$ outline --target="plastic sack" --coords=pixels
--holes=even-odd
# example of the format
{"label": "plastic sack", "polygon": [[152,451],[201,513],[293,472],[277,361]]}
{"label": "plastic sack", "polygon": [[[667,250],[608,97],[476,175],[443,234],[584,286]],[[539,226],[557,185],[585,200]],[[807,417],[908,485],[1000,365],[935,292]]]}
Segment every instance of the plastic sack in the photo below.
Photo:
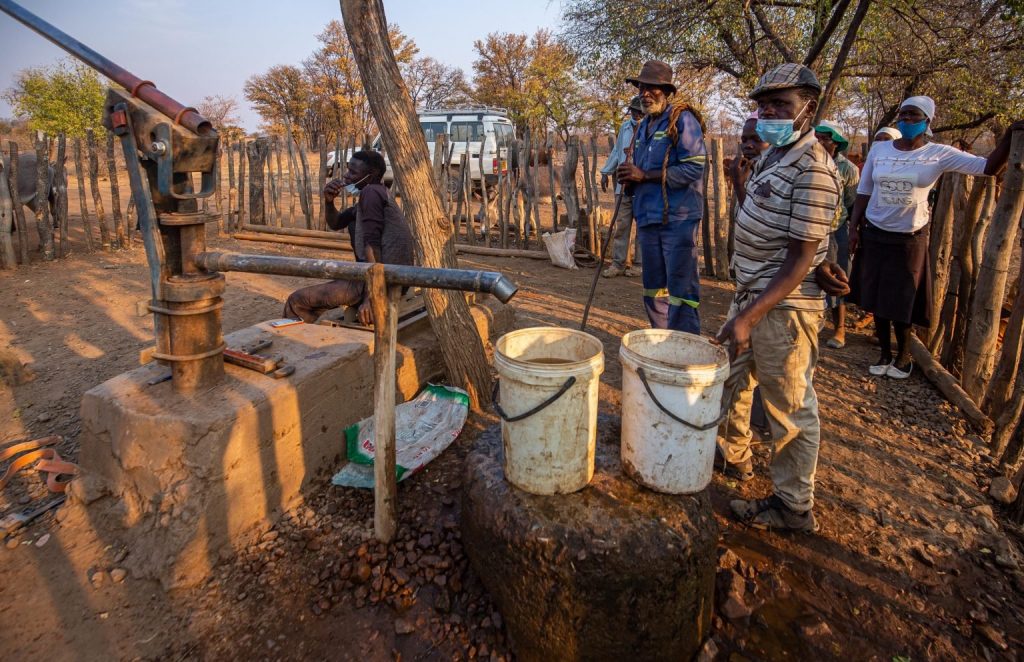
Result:
{"label": "plastic sack", "polygon": [[542,238],[552,263],[556,266],[573,270],[577,269],[576,263],[573,254],[575,243],[577,228],[569,228],[555,233],[545,232],[542,236]]}
{"label": "plastic sack", "polygon": [[[467,393],[459,388],[429,384],[414,399],[396,406],[396,473],[398,482],[415,473],[439,455],[458,437],[468,416],[469,400]],[[333,477],[332,483],[341,486],[373,489],[374,485],[374,420],[371,416],[343,430],[349,462]]]}

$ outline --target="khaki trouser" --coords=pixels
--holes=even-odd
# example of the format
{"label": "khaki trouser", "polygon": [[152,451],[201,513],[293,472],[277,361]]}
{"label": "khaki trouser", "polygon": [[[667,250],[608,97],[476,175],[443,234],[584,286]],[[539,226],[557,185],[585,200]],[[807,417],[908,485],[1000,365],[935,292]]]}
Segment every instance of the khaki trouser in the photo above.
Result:
{"label": "khaki trouser", "polygon": [[[813,377],[818,355],[818,335],[822,322],[822,312],[799,311],[775,308],[751,331],[751,349],[735,359],[725,386],[723,398],[732,396],[728,417],[719,429],[719,445],[728,463],[739,463],[750,459],[752,437],[749,424],[754,386],[759,384],[772,433],[773,453],[770,469],[775,494],[793,510],[802,512],[812,509],[815,475],[820,439],[820,427],[817,398],[813,385]],[[739,310],[735,301],[728,312],[731,319]]]}

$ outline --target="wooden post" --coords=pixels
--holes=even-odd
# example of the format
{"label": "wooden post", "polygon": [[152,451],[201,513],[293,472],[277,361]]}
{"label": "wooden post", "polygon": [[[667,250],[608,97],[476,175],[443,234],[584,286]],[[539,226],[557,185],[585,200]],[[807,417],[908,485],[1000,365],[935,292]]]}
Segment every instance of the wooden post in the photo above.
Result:
{"label": "wooden post", "polygon": [[701,225],[701,236],[704,261],[704,271],[706,276],[712,278],[716,278],[715,259],[713,249],[712,237],[715,236],[714,225],[714,219],[710,213],[709,192],[710,179],[705,168],[702,186],[703,186],[703,221]]}
{"label": "wooden post", "polygon": [[979,177],[974,180],[964,214],[959,252],[959,280],[956,286],[956,300],[950,328],[942,348],[941,363],[953,372],[958,372],[962,364],[968,317],[976,281],[977,265],[982,243],[978,236],[986,233],[987,219],[983,219],[982,214],[985,201],[990,191],[994,191],[995,185],[994,177]]}
{"label": "wooden post", "polygon": [[36,185],[35,212],[36,226],[43,260],[54,260],[53,226],[49,214],[49,154],[48,139],[43,132],[37,130],[35,143],[36,161]]}
{"label": "wooden post", "polygon": [[260,138],[250,142],[247,146],[249,177],[249,223],[255,225],[267,225],[264,195],[265,186],[264,171],[268,147],[266,138]]}
{"label": "wooden post", "polygon": [[20,166],[19,149],[15,141],[8,141],[10,170],[9,185],[13,208],[13,220],[16,225],[19,239],[19,254],[21,263],[27,265],[30,261],[28,243],[28,230],[24,212],[24,207],[20,202],[17,183],[19,178]]}
{"label": "wooden post", "polygon": [[[598,243],[598,239],[596,235],[596,228],[592,227],[593,215],[589,212],[592,208],[592,193],[590,187],[589,174],[590,159],[585,144],[580,144],[579,152],[582,162],[583,184],[583,199],[580,205],[580,209],[577,213],[585,218],[586,240],[588,249],[595,254],[599,253]],[[578,233],[577,237],[579,240],[580,236]]]}
{"label": "wooden post", "polygon": [[[218,145],[218,152],[216,164],[215,181],[215,187],[216,209],[217,213],[221,215],[221,219],[218,225],[218,233],[223,235],[227,218],[223,204],[223,185],[222,180],[224,156],[226,149],[226,140],[221,140]],[[129,236],[131,232],[131,218],[126,218],[128,225]]]}
{"label": "wooden post", "polygon": [[388,543],[393,539],[397,528],[396,427],[395,415],[397,320],[397,289],[389,288],[385,280],[383,264],[374,264],[367,273],[367,290],[374,318],[374,497],[375,501],[374,520],[375,537],[381,542]]}
{"label": "wooden post", "polygon": [[225,218],[225,224],[228,234],[232,234],[238,224],[234,219],[233,214],[237,207],[237,192],[233,154],[234,144],[226,141],[224,152],[225,158],[228,168],[228,181],[227,208]]}
{"label": "wooden post", "polygon": [[455,201],[454,230],[455,241],[459,241],[460,227],[461,227],[464,208],[464,194],[465,171],[468,166],[467,162],[468,154],[464,153],[460,155],[458,177],[459,184],[458,191],[458,196]]}
{"label": "wooden post", "polygon": [[481,144],[478,155],[478,166],[480,177],[480,185],[481,205],[479,213],[479,218],[484,240],[485,246],[489,247],[491,242],[490,231],[490,217],[488,212],[489,198],[489,192],[484,171],[484,161],[483,156],[485,141],[485,137],[482,137]]}
{"label": "wooden post", "polygon": [[15,227],[14,216],[14,206],[21,203],[17,198],[17,186],[13,186],[14,194],[12,195],[8,177],[9,171],[4,166],[0,158],[0,268],[10,270],[17,268],[17,256],[14,248],[13,233]]}
{"label": "wooden post", "polygon": [[112,250],[112,241],[111,232],[107,222],[98,182],[99,168],[96,137],[93,129],[86,129],[86,136],[89,165],[89,178],[94,208],[96,212],[98,226],[100,230],[101,246],[103,250],[108,252]]}
{"label": "wooden post", "polygon": [[520,156],[520,176],[519,186],[523,201],[521,230],[522,234],[522,248],[529,249],[529,230],[532,224],[532,208],[533,210],[530,171],[530,161],[532,154],[532,135],[528,128],[524,136],[523,151]]}
{"label": "wooden post", "polygon": [[714,215],[716,274],[723,280],[727,280],[729,275],[728,235],[729,229],[727,194],[727,189],[724,170],[724,155],[722,141],[719,137],[711,140],[711,166],[710,173],[712,181],[714,196]]}
{"label": "wooden post", "polygon": [[[403,208],[416,242],[416,251],[421,267],[454,268],[458,263],[451,243],[451,225],[445,218],[438,195],[431,182],[430,159],[414,105],[405,86],[390,43],[388,27],[381,3],[361,0],[340,0],[344,23],[373,116],[388,119],[379,125],[384,146],[389,156],[396,179],[405,195]],[[491,376],[485,350],[485,341],[480,336],[463,293],[427,288],[423,295],[434,332],[451,381],[467,391],[472,406],[477,409],[490,403]]]}
{"label": "wooden post", "polygon": [[299,160],[301,165],[302,181],[301,193],[305,202],[303,207],[303,211],[306,217],[306,227],[309,229],[314,229],[314,221],[313,214],[314,212],[311,185],[310,170],[306,153],[305,140],[297,144]]}
{"label": "wooden post", "polygon": [[576,180],[576,175],[579,162],[580,145],[578,136],[572,135],[567,143],[560,181],[563,200],[566,211],[568,227],[577,229],[580,209],[579,195]]}
{"label": "wooden post", "polygon": [[70,256],[70,247],[68,233],[68,205],[67,174],[65,165],[66,155],[66,137],[64,133],[59,133],[58,138],[53,187],[55,191],[54,209],[56,216],[55,222],[59,236],[59,257],[64,258]]}
{"label": "wooden post", "polygon": [[936,337],[940,322],[944,295],[947,289],[951,266],[952,241],[954,228],[953,201],[957,174],[949,172],[943,175],[939,184],[939,193],[930,225],[929,254],[928,258],[932,275],[932,305],[930,313],[930,323],[925,342],[934,355],[941,349],[940,342]]}
{"label": "wooden post", "polygon": [[[314,197],[322,202],[322,192],[326,184],[326,172],[327,146],[325,136],[320,134],[317,143],[320,162],[318,168],[318,183]],[[317,225],[323,224],[324,214],[324,210],[320,208],[317,218]],[[326,231],[326,224],[318,228]]]}
{"label": "wooden post", "polygon": [[[290,131],[286,131],[286,148],[289,170],[288,184],[289,204],[289,224],[295,228],[295,205],[299,194],[298,169],[294,149],[293,139]],[[303,201],[299,200],[301,212]]]}
{"label": "wooden post", "polygon": [[531,174],[532,203],[533,207],[532,213],[535,221],[534,229],[539,241],[542,230],[541,226],[539,206],[540,193],[539,188],[539,158],[542,145],[538,139],[533,154]]}
{"label": "wooden post", "polygon": [[[269,190],[269,208],[268,215],[275,226],[280,227],[283,225],[280,213],[279,206],[278,179],[274,171],[274,158],[275,154],[276,140],[268,139],[267,146],[266,170]],[[281,164],[278,158],[278,166]]]}
{"label": "wooden post", "polygon": [[500,146],[498,149],[499,173],[497,196],[497,206],[499,222],[500,240],[499,246],[504,249],[508,249],[508,211],[505,204],[507,197],[507,190],[510,171],[508,164],[509,160],[509,146],[505,147],[505,161],[502,160],[502,152]]}
{"label": "wooden post", "polygon": [[111,214],[114,226],[117,246],[124,249],[128,249],[128,241],[126,223],[121,211],[120,198],[113,133],[108,131],[106,135],[106,155],[111,201]]}
{"label": "wooden post", "polygon": [[246,163],[248,148],[247,144],[244,138],[239,143],[239,158],[237,176],[237,205],[236,228],[240,227],[243,224],[249,222],[246,217],[245,213],[246,205]]}
{"label": "wooden post", "polygon": [[1008,165],[1004,178],[1003,190],[999,198],[989,234],[985,244],[975,295],[971,307],[962,376],[963,389],[977,401],[983,394],[985,385],[990,376],[994,360],[1007,275],[1024,203],[1024,130],[1013,133]]}
{"label": "wooden post", "polygon": [[552,218],[551,233],[558,232],[559,214],[556,191],[556,181],[554,161],[554,136],[545,131],[545,149],[548,155],[547,164],[548,176],[550,188],[550,202],[552,209]]}

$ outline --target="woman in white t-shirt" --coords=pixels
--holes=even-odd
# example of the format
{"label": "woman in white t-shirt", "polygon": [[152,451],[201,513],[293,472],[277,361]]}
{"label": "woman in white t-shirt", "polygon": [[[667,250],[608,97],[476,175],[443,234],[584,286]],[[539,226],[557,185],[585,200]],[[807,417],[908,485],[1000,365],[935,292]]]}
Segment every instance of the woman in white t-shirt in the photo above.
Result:
{"label": "woman in white t-shirt", "polygon": [[[849,299],[873,314],[881,352],[879,360],[868,369],[872,375],[904,379],[910,375],[912,365],[908,341],[912,324],[928,326],[930,314],[931,277],[928,261],[929,193],[944,172],[992,176],[1005,165],[1009,151],[1011,131],[1024,129],[1024,120],[1014,123],[987,158],[968,154],[950,146],[926,141],[935,112],[935,103],[929,96],[910,97],[902,103],[897,116],[901,138],[891,141],[875,142],[865,160],[851,218],[850,249],[854,256]],[[891,347],[891,330],[894,326],[898,349],[894,357]]]}

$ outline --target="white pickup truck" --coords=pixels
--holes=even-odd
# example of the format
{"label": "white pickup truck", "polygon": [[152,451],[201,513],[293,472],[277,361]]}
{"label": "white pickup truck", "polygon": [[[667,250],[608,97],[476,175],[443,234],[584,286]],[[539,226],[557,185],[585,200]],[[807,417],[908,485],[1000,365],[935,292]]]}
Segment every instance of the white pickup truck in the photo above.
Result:
{"label": "white pickup truck", "polygon": [[[466,152],[468,143],[470,166],[470,179],[478,186],[481,177],[480,166],[480,154],[483,149],[483,175],[488,184],[495,183],[499,174],[507,170],[511,156],[509,152],[515,140],[514,126],[503,109],[484,107],[459,107],[461,108],[420,110],[418,114],[421,127],[424,131],[429,153],[433,157],[436,138],[442,134],[448,134],[453,170],[457,168],[462,154]],[[351,151],[347,150],[341,154],[332,151],[328,156],[327,171],[329,177],[333,177],[338,156],[344,156],[345,162],[351,155]],[[388,155],[384,153],[387,169],[383,180],[387,185],[391,183],[393,176]],[[380,135],[372,143],[372,149],[383,152]],[[498,150],[500,146],[502,163],[498,163]]]}

